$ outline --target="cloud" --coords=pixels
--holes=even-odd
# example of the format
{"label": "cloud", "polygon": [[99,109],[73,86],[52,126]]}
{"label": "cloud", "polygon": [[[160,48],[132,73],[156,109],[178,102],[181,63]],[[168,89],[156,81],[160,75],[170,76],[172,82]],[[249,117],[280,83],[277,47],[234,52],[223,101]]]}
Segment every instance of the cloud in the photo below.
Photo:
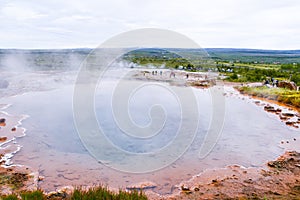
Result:
{"label": "cloud", "polygon": [[267,0],[212,0],[208,1],[196,0],[167,0],[163,1],[155,0],[148,1],[132,0],[88,0],[84,1],[78,0],[68,0],[64,1],[52,0],[44,0],[39,3],[33,0],[22,1],[18,0],[4,0],[0,5],[1,35],[0,48],[55,48],[78,47],[95,47],[112,36],[131,29],[152,27],[170,29],[187,35],[204,47],[231,47],[285,49],[300,49],[300,32],[298,12],[300,8],[300,2],[296,0],[275,1]]}
{"label": "cloud", "polygon": [[12,4],[7,4],[2,8],[0,12],[3,18],[5,18],[8,20],[24,21],[28,20],[41,18],[45,16],[45,15],[35,11],[27,7],[23,7],[18,5]]}

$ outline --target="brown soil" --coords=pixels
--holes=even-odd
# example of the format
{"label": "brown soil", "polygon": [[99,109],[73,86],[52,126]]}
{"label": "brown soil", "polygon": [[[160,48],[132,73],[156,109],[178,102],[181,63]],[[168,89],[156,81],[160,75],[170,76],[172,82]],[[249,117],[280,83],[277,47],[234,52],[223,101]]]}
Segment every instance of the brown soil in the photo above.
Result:
{"label": "brown soil", "polygon": [[5,142],[7,139],[7,137],[0,137],[0,142]]}
{"label": "brown soil", "polygon": [[19,191],[26,190],[37,189],[36,179],[36,175],[30,172],[29,168],[17,166],[13,166],[7,167],[0,166],[0,188],[1,194],[7,194],[14,193]]}
{"label": "brown soil", "polygon": [[[24,129],[20,128],[15,128],[19,125],[19,121],[24,117],[17,116],[13,116],[7,115],[1,112],[0,113],[0,194],[8,194],[19,191],[24,190],[29,190],[37,188],[37,173],[32,173],[32,170],[25,166],[15,165],[11,165],[8,158],[4,155],[17,152],[19,148],[17,144],[10,142],[8,144],[4,142],[12,141],[13,138],[20,137],[24,135]],[[10,127],[14,127],[14,130],[10,129]]]}
{"label": "brown soil", "polygon": [[268,162],[266,169],[250,168],[245,169],[239,166],[232,166],[224,169],[212,170],[207,171],[199,175],[188,182],[182,184],[180,194],[166,198],[169,199],[300,199],[300,153],[293,151],[286,153],[275,161]]}

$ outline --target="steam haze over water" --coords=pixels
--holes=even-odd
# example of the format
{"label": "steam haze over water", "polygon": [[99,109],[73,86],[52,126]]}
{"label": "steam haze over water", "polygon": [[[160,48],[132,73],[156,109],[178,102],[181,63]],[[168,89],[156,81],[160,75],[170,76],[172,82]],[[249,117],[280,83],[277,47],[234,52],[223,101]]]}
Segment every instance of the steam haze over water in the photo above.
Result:
{"label": "steam haze over water", "polygon": [[[150,181],[158,185],[154,191],[164,194],[171,193],[182,180],[186,180],[206,169],[221,167],[234,164],[239,164],[247,167],[252,166],[262,166],[267,160],[274,159],[285,151],[279,147],[279,141],[293,138],[298,132],[287,127],[262,109],[254,104],[253,100],[247,98],[243,100],[236,92],[227,88],[226,92],[232,95],[226,96],[226,113],[224,127],[220,140],[210,154],[204,159],[199,159],[199,150],[209,127],[212,111],[212,107],[209,89],[193,89],[198,103],[200,121],[196,137],[186,153],[175,162],[165,168],[151,173],[135,174],[117,171],[110,168],[97,160],[90,154],[81,141],[74,124],[72,102],[74,86],[77,74],[83,55],[77,54],[64,56],[53,53],[46,54],[52,66],[47,69],[42,57],[33,65],[32,56],[36,59],[35,55],[9,55],[1,61],[1,80],[7,80],[8,86],[1,89],[0,104],[12,104],[6,111],[13,114],[25,114],[30,117],[23,121],[22,126],[27,128],[26,136],[18,139],[18,143],[24,147],[13,157],[13,162],[30,166],[46,178],[40,184],[41,188],[50,191],[66,185],[88,185],[103,183],[115,188],[123,187],[145,181]],[[108,136],[114,143],[127,151],[139,152],[157,149],[170,142],[174,135],[178,123],[177,112],[178,107],[177,102],[153,86],[144,88],[145,90],[131,101],[130,108],[133,119],[142,126],[150,122],[142,105],[153,105],[155,99],[159,101],[158,103],[167,105],[166,110],[169,114],[164,133],[159,139],[141,146],[137,146],[120,132],[115,130],[115,123],[111,117],[109,101],[105,101],[106,96],[110,94],[115,83],[123,73],[129,73],[136,69],[131,69],[127,63],[121,64],[115,63],[112,70],[108,72],[108,76],[100,82],[102,86],[95,97],[95,111],[98,118]],[[110,155],[117,160],[123,159],[114,155]],[[129,79],[124,81],[135,82],[138,80]],[[43,67],[39,68],[38,63],[43,63]],[[15,66],[14,71],[9,67],[4,66]],[[144,94],[151,94],[151,98]],[[63,62],[60,57],[64,57]]]}

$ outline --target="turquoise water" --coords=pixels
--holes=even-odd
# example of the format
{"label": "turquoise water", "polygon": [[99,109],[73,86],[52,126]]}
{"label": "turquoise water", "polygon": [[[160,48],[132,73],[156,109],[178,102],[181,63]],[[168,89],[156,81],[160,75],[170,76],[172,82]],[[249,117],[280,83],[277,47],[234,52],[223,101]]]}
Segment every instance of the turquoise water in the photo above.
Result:
{"label": "turquoise water", "polygon": [[[13,162],[30,166],[46,178],[38,184],[47,191],[56,189],[65,185],[92,185],[102,183],[114,188],[125,188],[136,183],[150,181],[156,186],[151,189],[157,192],[164,194],[173,192],[178,184],[207,169],[224,167],[228,165],[237,164],[247,167],[252,166],[261,166],[268,160],[274,159],[285,151],[279,145],[281,140],[291,140],[299,135],[299,131],[286,126],[270,114],[265,112],[262,107],[255,105],[253,100],[241,97],[230,88],[225,88],[225,117],[222,131],[218,141],[208,156],[204,158],[199,158],[199,151],[211,124],[213,106],[209,89],[192,89],[195,95],[198,104],[199,118],[197,134],[187,151],[174,162],[159,170],[140,174],[124,172],[110,168],[110,162],[115,161],[123,162],[121,155],[107,153],[112,159],[105,163],[94,158],[82,142],[78,134],[73,117],[73,94],[76,72],[51,73],[47,72],[39,73],[32,72],[28,74],[24,73],[21,77],[12,74],[9,79],[11,86],[10,91],[4,91],[0,103],[8,103],[13,105],[5,111],[15,114],[25,114],[31,116],[24,121],[22,126],[27,129],[26,136],[16,141],[24,147],[13,157]],[[145,127],[151,123],[149,109],[154,105],[163,105],[163,115],[158,116],[159,120],[165,119],[163,128],[156,133],[154,137],[144,139],[134,138],[127,134],[123,134],[114,120],[110,99],[117,77],[103,79],[95,93],[95,115],[107,138],[116,146],[125,151],[133,153],[143,153],[156,152],[171,144],[176,136],[181,120],[192,123],[193,119],[181,116],[181,108],[178,104],[178,100],[174,95],[164,91],[164,86],[173,87],[165,83],[142,82],[148,86],[137,92],[128,102],[131,119],[140,127]],[[140,84],[142,81],[130,80],[125,81]],[[156,154],[157,158],[162,159]],[[180,88],[184,90],[189,88]]]}

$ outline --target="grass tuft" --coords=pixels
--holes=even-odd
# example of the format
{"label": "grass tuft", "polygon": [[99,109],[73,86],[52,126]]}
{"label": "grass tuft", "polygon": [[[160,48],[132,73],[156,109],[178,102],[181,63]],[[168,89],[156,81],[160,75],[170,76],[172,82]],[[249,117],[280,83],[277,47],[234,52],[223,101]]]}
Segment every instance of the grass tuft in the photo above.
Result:
{"label": "grass tuft", "polygon": [[38,190],[34,191],[29,191],[23,192],[20,194],[22,199],[23,200],[41,200],[46,199],[45,196],[41,190]]}
{"label": "grass tuft", "polygon": [[131,191],[129,192],[121,190],[118,192],[114,192],[110,191],[107,187],[99,186],[88,189],[89,190],[85,190],[81,188],[76,188],[73,192],[72,194],[66,194],[61,196],[51,195],[53,196],[48,196],[44,194],[42,190],[30,191],[24,191],[19,194],[20,195],[15,194],[6,196],[0,196],[0,200],[147,200],[147,196],[141,191]]}

